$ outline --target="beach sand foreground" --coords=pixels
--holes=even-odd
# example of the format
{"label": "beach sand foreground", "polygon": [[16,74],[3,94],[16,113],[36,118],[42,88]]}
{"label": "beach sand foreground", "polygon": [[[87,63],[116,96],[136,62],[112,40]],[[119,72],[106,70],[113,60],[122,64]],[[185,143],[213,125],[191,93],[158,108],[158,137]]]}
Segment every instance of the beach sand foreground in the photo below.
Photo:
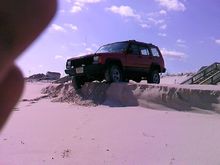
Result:
{"label": "beach sand foreground", "polygon": [[[94,83],[85,85],[82,91],[81,95],[68,100],[64,95],[74,93],[68,86],[50,85],[46,83],[35,82],[26,84],[26,88],[20,103],[16,107],[0,136],[0,164],[5,165],[39,165],[43,164],[50,165],[70,165],[74,164],[81,165],[144,165],[148,164],[153,165],[169,165],[173,164],[182,165],[208,165],[206,164],[218,165],[220,161],[219,155],[220,151],[220,133],[219,96],[220,86],[194,86],[181,88],[177,85],[161,85],[154,87],[150,85],[124,84],[112,84],[110,88],[103,85],[100,91],[106,90],[105,94],[101,92],[95,93],[93,91],[99,91]],[[86,99],[83,94],[90,94]],[[40,93],[44,87],[44,94]]]}

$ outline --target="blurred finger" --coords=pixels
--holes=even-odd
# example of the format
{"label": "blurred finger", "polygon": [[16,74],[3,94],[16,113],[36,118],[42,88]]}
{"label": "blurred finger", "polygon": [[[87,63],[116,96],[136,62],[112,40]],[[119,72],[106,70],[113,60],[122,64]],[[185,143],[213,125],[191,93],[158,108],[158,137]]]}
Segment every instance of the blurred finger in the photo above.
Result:
{"label": "blurred finger", "polygon": [[54,15],[56,10],[56,0],[0,0],[0,82],[5,75],[10,66],[13,64],[14,60],[42,31],[48,24]]}
{"label": "blurred finger", "polygon": [[2,127],[8,118],[9,114],[10,114],[12,109],[16,104],[22,92],[24,84],[24,80],[22,75],[20,71],[17,67],[13,65],[11,69],[9,71],[7,75],[4,80],[0,83],[0,95],[1,93],[0,102],[0,129],[1,131]]}

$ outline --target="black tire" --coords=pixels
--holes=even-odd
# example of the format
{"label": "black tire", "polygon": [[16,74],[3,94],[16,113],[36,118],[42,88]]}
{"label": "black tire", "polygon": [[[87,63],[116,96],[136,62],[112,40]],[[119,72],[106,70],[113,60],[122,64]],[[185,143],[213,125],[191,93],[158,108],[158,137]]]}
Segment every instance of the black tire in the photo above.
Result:
{"label": "black tire", "polygon": [[84,82],[82,78],[74,76],[73,78],[72,76],[72,84],[74,88],[74,89],[79,90],[77,89],[81,89],[82,85],[84,85]]}
{"label": "black tire", "polygon": [[106,81],[110,83],[115,82],[122,82],[123,80],[123,74],[121,68],[117,65],[112,65],[106,69],[105,76]]}
{"label": "black tire", "polygon": [[151,71],[148,76],[148,80],[147,78],[148,83],[157,84],[161,83],[160,82],[160,76],[158,71],[156,70],[152,71]]}

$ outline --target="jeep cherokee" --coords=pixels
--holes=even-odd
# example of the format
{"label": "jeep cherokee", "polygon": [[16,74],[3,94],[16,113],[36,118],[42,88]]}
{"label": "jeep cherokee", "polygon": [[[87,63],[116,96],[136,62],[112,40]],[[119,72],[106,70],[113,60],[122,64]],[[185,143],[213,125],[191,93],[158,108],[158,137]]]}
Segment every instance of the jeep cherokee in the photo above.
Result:
{"label": "jeep cherokee", "polygon": [[73,86],[78,89],[86,82],[90,82],[96,80],[101,81],[105,80],[108,82],[128,82],[129,80],[133,80],[139,82],[142,80],[146,80],[150,83],[160,84],[160,77],[159,73],[165,73],[164,61],[160,51],[158,47],[150,43],[146,43],[140,42],[133,40],[128,41],[116,42],[102,46],[98,49],[96,53],[87,55],[81,57],[77,57],[73,58],[67,60],[65,73],[69,75],[72,79]]}

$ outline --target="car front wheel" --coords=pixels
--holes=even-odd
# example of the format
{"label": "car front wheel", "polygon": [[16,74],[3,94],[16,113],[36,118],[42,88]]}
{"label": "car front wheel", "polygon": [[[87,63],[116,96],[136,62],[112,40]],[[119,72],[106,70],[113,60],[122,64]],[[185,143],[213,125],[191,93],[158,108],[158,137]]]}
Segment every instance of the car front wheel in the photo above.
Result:
{"label": "car front wheel", "polygon": [[82,78],[75,76],[73,77],[72,78],[72,84],[74,88],[74,89],[79,90],[77,89],[81,89],[82,85],[84,85],[84,82]]}
{"label": "car front wheel", "polygon": [[107,69],[105,73],[105,78],[107,82],[121,82],[123,81],[123,77],[121,68],[119,66],[115,65],[112,65],[108,68]]}

